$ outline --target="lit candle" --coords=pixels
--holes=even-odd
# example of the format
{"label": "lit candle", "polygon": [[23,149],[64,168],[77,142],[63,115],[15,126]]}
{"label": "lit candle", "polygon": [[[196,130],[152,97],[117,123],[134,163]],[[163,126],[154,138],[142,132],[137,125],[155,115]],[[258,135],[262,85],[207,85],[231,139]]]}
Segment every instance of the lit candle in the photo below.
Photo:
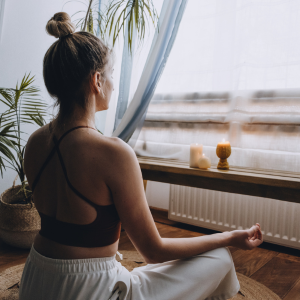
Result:
{"label": "lit candle", "polygon": [[198,162],[201,156],[202,156],[203,146],[200,144],[195,143],[190,145],[190,167],[198,168]]}
{"label": "lit candle", "polygon": [[230,146],[230,145],[229,141],[225,141],[225,140],[223,137],[222,142],[220,142],[219,141],[218,146],[226,147]]}
{"label": "lit candle", "polygon": [[227,170],[229,169],[229,165],[227,161],[227,158],[230,156],[231,152],[231,146],[228,140],[226,142],[224,138],[222,141],[217,144],[216,153],[219,158],[220,158],[217,168],[219,169],[223,169]]}
{"label": "lit candle", "polygon": [[198,168],[205,169],[210,168],[211,166],[211,162],[209,158],[204,155],[206,154],[203,154],[198,161]]}

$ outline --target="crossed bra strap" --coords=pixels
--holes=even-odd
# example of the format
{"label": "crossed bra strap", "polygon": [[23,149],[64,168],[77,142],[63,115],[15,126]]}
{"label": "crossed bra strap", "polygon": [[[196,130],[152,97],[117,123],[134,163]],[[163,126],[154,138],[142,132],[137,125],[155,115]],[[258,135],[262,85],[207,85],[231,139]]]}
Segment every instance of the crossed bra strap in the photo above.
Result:
{"label": "crossed bra strap", "polygon": [[54,136],[53,137],[54,146],[43,165],[42,166],[33,183],[31,188],[32,192],[33,192],[43,171],[54,155],[56,151],[57,152],[67,183],[74,193],[88,203],[94,207],[97,206],[97,205],[88,199],[78,191],[77,191],[71,183],[67,175],[67,171],[60,151],[59,149],[59,145],[65,136],[71,132],[77,129],[82,128],[89,128],[95,130],[97,130],[95,128],[87,126],[78,126],[73,128],[72,128],[66,132],[61,136],[59,140]]}

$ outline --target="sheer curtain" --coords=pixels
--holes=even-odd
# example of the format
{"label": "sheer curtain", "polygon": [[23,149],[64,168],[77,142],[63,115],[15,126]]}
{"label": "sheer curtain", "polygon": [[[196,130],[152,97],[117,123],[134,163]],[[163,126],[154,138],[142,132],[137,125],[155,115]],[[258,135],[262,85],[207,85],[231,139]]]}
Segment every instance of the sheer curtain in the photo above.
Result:
{"label": "sheer curtain", "polygon": [[185,8],[187,0],[174,0],[172,1],[164,1],[161,11],[158,24],[158,29],[154,35],[150,50],[142,73],[137,87],[132,100],[120,123],[112,135],[119,137],[133,146],[139,133],[140,129],[143,124],[147,109],[164,68],[172,48]]}
{"label": "sheer curtain", "polygon": [[[143,71],[156,33],[156,30],[149,19],[149,23],[146,27],[145,37],[141,43],[137,39],[135,31],[134,34],[134,45],[132,53],[128,50],[128,43],[126,39],[127,28],[125,34],[125,39],[123,39],[123,35],[121,35],[114,49],[115,54],[114,77],[115,91],[113,92],[109,110],[106,112],[107,116],[105,119],[105,135],[112,136],[120,124],[131,102],[136,91]],[[161,21],[162,17],[162,6],[165,1],[159,0],[152,0],[157,14]],[[100,0],[103,2],[107,2],[109,0]]]}
{"label": "sheer curtain", "polygon": [[150,104],[144,125],[135,148],[136,153],[140,155],[176,158],[187,161],[189,157],[189,144],[196,142],[203,144],[205,154],[210,157],[213,163],[217,163],[218,159],[215,153],[216,144],[224,138],[231,142],[232,152],[229,163],[236,166],[273,169],[299,172],[300,168],[300,24],[300,1],[271,0],[189,0],[171,53],[163,74]]}

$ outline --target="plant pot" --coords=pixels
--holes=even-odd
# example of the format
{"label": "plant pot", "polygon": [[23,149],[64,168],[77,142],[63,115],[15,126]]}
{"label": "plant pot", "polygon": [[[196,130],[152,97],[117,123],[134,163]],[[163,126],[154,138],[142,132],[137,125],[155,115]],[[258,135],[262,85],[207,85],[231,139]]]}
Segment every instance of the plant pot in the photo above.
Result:
{"label": "plant pot", "polygon": [[39,232],[41,226],[41,222],[40,217],[36,208],[32,201],[28,203],[18,204],[23,202],[25,197],[21,193],[17,194],[21,186],[20,185],[8,189],[1,194],[0,199],[0,236],[3,241],[9,245],[17,247],[26,249],[31,248],[31,246],[37,233]]}

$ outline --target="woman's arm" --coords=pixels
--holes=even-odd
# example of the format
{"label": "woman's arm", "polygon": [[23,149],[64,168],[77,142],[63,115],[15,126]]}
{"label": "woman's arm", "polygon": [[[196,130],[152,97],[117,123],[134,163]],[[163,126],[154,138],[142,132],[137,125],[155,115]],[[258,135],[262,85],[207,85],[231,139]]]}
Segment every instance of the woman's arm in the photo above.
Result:
{"label": "woman's arm", "polygon": [[184,258],[196,255],[214,249],[230,245],[245,249],[251,249],[259,245],[262,241],[262,236],[259,225],[255,225],[251,229],[220,233],[204,236],[189,238],[161,238],[156,227],[145,196],[141,171],[138,161],[134,152],[128,145],[119,139],[114,138],[107,154],[109,163],[106,168],[106,182],[111,191],[114,203],[127,234],[136,248],[143,256],[148,263],[155,263]]}

